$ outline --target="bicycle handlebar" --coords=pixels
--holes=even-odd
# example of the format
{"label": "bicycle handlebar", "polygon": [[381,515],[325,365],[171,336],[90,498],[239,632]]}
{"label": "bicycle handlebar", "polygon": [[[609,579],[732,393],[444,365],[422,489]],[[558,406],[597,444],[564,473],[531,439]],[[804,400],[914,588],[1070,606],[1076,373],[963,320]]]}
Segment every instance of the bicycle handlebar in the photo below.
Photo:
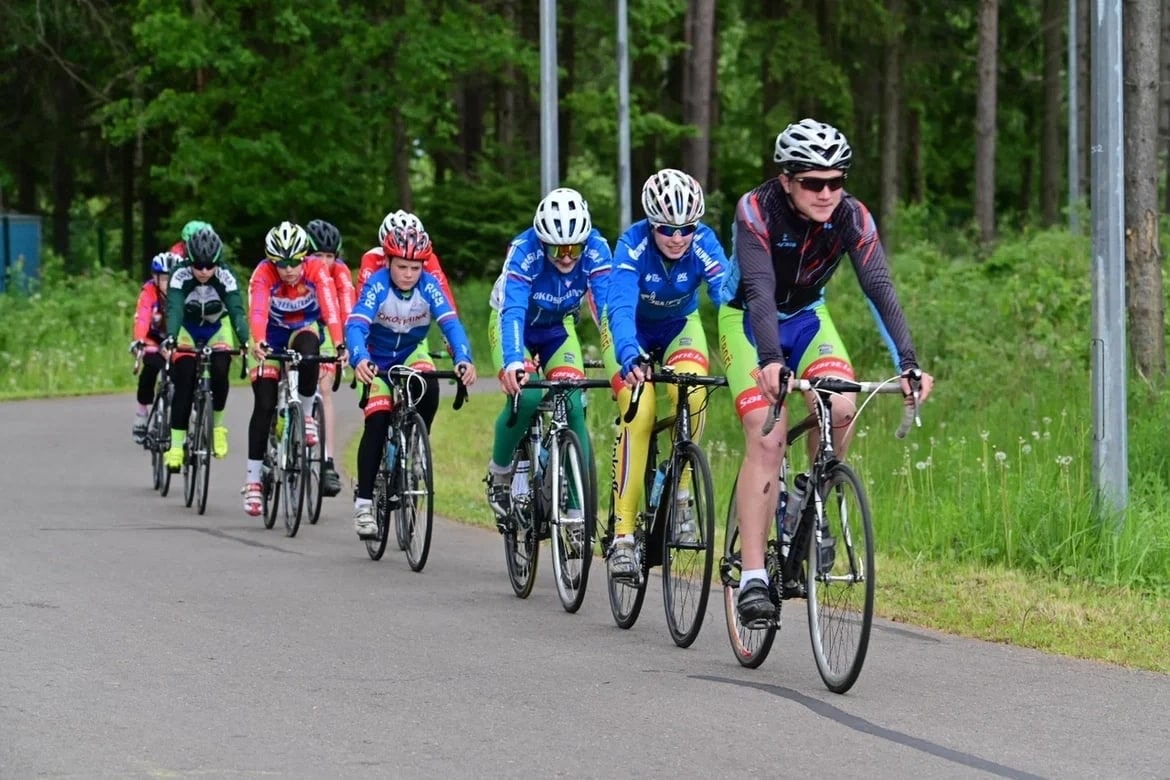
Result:
{"label": "bicycle handlebar", "polygon": [[[568,392],[578,389],[599,388],[609,388],[611,383],[607,380],[598,378],[575,377],[573,378],[547,379],[531,380],[524,384],[522,389],[545,389],[555,392],[559,391]],[[513,428],[518,418],[520,392],[511,397],[511,409],[506,427]],[[518,369],[517,376],[522,376],[525,372]],[[592,361],[586,361],[586,367],[594,367],[587,364]]]}
{"label": "bicycle handlebar", "polygon": [[324,354],[312,355],[307,355],[291,349],[287,349],[281,352],[271,352],[267,354],[265,359],[283,363],[290,363],[295,367],[305,364],[312,365],[335,364],[339,370],[334,372],[334,377],[332,387],[334,393],[339,389],[341,378],[341,369],[343,358],[339,355],[328,355]]}
{"label": "bicycle handlebar", "polygon": [[[902,393],[900,380],[902,375],[881,382],[848,380],[834,377],[819,377],[797,380],[792,383],[792,390],[802,392],[841,393],[855,393],[871,395],[877,393]],[[903,418],[894,435],[899,439],[904,438],[912,425],[916,423],[921,427],[921,421],[918,415],[918,401],[917,378],[911,377],[913,404],[905,404]],[[787,387],[781,387],[781,399],[772,405],[770,414],[761,432],[763,436],[769,435],[779,420]]]}
{"label": "bicycle handlebar", "polygon": [[[630,405],[623,417],[623,423],[630,424],[636,415],[638,406],[646,385],[658,382],[683,386],[703,386],[716,387],[727,386],[728,382],[725,376],[713,376],[684,372],[676,372],[668,366],[661,366],[657,373],[653,373],[635,387],[631,395]],[[642,364],[649,368],[650,364],[646,362]]]}
{"label": "bicycle handlebar", "polygon": [[[456,412],[462,407],[468,398],[468,388],[462,381],[462,372],[454,370],[422,370],[414,369],[408,366],[397,365],[376,372],[375,377],[382,379],[389,384],[393,384],[397,381],[408,381],[411,376],[429,376],[438,379],[455,379],[457,388],[453,408]],[[364,384],[358,404],[360,409],[365,409],[368,403],[371,384]]]}

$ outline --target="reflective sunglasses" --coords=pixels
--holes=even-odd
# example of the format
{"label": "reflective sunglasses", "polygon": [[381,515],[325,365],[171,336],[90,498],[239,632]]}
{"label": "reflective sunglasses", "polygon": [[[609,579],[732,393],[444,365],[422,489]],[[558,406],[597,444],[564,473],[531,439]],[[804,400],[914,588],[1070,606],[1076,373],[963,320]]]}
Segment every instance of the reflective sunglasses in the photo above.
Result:
{"label": "reflective sunglasses", "polygon": [[193,269],[198,270],[209,270],[214,268],[216,264],[214,261],[191,260],[190,264]]}
{"label": "reflective sunglasses", "polygon": [[546,252],[553,257],[559,257],[568,256],[573,259],[577,259],[583,254],[584,244],[558,245],[545,244]]}
{"label": "reflective sunglasses", "polygon": [[843,188],[847,176],[844,174],[830,178],[796,177],[791,177],[803,190],[814,193],[821,193],[827,186],[831,191],[835,192]]}
{"label": "reflective sunglasses", "polygon": [[272,260],[273,264],[279,269],[283,269],[296,268],[303,264],[304,260],[304,257],[296,257],[288,259]]}
{"label": "reflective sunglasses", "polygon": [[690,236],[696,232],[699,223],[695,222],[682,225],[654,224],[654,228],[655,232],[664,237],[670,238],[677,235],[683,237]]}

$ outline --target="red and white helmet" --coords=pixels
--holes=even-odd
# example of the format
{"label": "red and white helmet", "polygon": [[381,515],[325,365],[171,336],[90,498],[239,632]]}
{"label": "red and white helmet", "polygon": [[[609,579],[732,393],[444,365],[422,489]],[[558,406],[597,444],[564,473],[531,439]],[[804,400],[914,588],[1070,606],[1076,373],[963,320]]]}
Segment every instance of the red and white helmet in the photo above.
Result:
{"label": "red and white helmet", "polygon": [[394,227],[387,232],[382,242],[382,247],[386,258],[402,258],[414,261],[424,261],[431,255],[432,247],[429,235],[426,231],[417,229],[413,227]]}

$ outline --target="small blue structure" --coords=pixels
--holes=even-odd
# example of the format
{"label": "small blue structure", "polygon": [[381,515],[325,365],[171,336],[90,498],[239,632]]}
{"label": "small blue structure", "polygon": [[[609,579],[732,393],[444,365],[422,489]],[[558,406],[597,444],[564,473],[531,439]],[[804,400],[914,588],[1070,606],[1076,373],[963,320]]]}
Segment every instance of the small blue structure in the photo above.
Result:
{"label": "small blue structure", "polygon": [[28,293],[30,286],[30,280],[39,280],[41,241],[41,216],[10,213],[2,213],[0,217],[0,293],[5,291],[10,280],[21,290]]}

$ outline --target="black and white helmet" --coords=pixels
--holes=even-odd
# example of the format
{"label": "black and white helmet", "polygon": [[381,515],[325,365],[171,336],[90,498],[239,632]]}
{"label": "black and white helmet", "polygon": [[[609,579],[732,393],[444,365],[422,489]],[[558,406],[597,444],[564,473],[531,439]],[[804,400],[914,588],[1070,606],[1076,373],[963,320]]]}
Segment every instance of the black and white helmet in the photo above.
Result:
{"label": "black and white helmet", "polygon": [[285,221],[268,231],[265,241],[265,249],[267,258],[273,262],[303,259],[311,249],[308,235],[302,227],[292,222]]}
{"label": "black and white helmet", "polygon": [[657,225],[681,226],[698,222],[705,213],[705,201],[701,185],[694,177],[680,170],[665,168],[650,176],[644,184],[642,191],[642,205],[649,221]]}
{"label": "black and white helmet", "polygon": [[388,233],[395,228],[412,228],[420,233],[425,231],[420,219],[414,213],[399,209],[386,215],[380,227],[378,236],[380,245],[384,242]]}
{"label": "black and white helmet", "polygon": [[337,254],[340,250],[342,245],[342,239],[339,229],[333,224],[321,219],[313,219],[306,227],[310,242],[315,251],[320,252]]}
{"label": "black and white helmet", "polygon": [[543,243],[556,246],[564,246],[584,243],[592,231],[592,224],[587,202],[579,192],[570,188],[557,188],[548,193],[538,204],[533,223],[537,236]]}
{"label": "black and white helmet", "polygon": [[806,118],[787,126],[776,138],[774,156],[774,161],[781,164],[787,172],[796,172],[817,169],[831,169],[846,170],[850,167],[852,155],[851,147],[842,133],[831,125],[810,118]]}
{"label": "black and white helmet", "polygon": [[219,264],[223,255],[223,245],[222,241],[214,229],[209,225],[205,225],[194,232],[186,243],[187,256],[194,268],[206,269]]}

